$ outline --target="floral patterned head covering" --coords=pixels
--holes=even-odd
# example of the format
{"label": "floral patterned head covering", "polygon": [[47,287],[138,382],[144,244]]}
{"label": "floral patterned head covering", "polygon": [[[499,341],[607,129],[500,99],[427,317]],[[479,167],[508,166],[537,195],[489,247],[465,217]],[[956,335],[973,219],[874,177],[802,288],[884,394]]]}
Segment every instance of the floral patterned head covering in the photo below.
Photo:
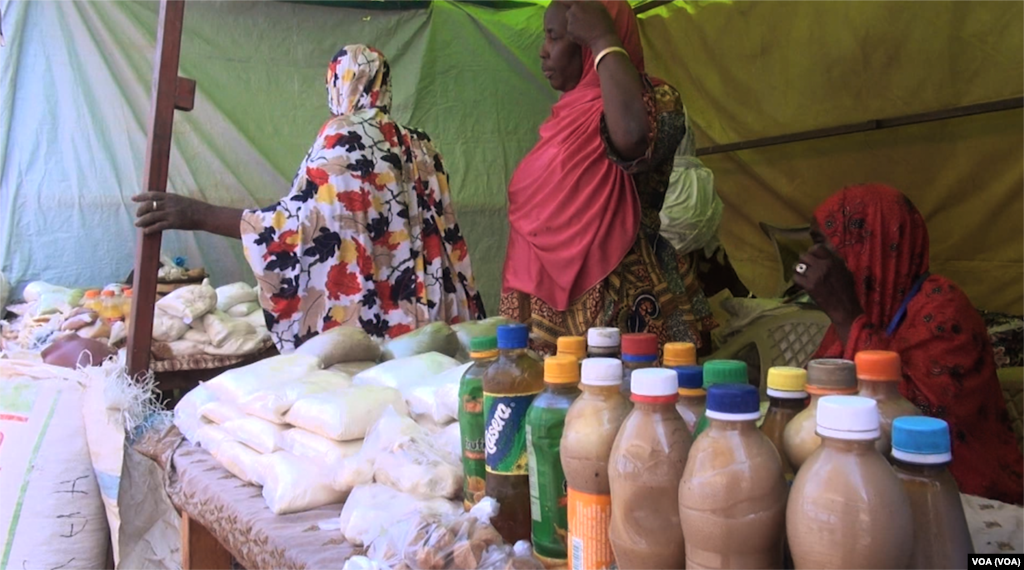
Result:
{"label": "floral patterned head covering", "polygon": [[859,300],[870,321],[881,328],[888,325],[914,284],[929,268],[929,238],[927,226],[921,214],[910,200],[899,191],[883,184],[865,184],[842,189],[824,202],[815,212],[815,217],[822,231],[854,276]]}
{"label": "floral patterned head covering", "polygon": [[333,115],[337,116],[351,114],[360,110],[378,109],[386,113],[390,107],[391,99],[390,68],[384,55],[376,49],[360,44],[344,46],[332,60],[326,73],[326,84],[328,105]]}

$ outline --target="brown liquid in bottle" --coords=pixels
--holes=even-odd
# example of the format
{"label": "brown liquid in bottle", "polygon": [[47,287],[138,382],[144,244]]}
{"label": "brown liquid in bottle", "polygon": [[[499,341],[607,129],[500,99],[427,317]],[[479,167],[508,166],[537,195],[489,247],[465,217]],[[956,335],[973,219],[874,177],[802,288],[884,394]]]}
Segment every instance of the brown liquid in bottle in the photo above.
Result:
{"label": "brown liquid in bottle", "polygon": [[[736,385],[711,386],[708,396],[708,427],[694,442],[680,486],[679,507],[686,551],[686,569],[776,569],[782,567],[787,493],[788,486],[785,480],[779,455],[767,437],[757,429],[756,422],[759,415],[759,396],[755,387]],[[722,413],[718,391],[747,393],[729,395],[742,402],[732,406],[732,413]]]}
{"label": "brown liquid in bottle", "polygon": [[513,543],[520,540],[529,540],[531,531],[531,511],[525,431],[527,412],[534,398],[544,387],[542,363],[527,352],[527,329],[522,324],[498,327],[499,358],[486,371],[483,378],[485,428],[486,495],[499,501],[499,514],[490,521],[506,542]]}
{"label": "brown liquid in bottle", "polygon": [[[871,568],[906,568],[910,558],[913,539],[913,519],[907,495],[888,462],[875,448],[874,441],[878,436],[877,407],[872,400],[849,396],[831,396],[820,399],[818,406],[818,429],[822,436],[822,444],[799,470],[790,492],[786,515],[786,528],[789,545],[796,569]],[[866,424],[873,418],[873,428]],[[856,437],[861,439],[841,439],[841,437]]]}
{"label": "brown liquid in bottle", "polygon": [[892,422],[897,417],[922,415],[920,410],[900,394],[899,386],[902,381],[901,361],[898,353],[885,351],[862,351],[855,356],[859,388],[859,396],[870,398],[877,402],[880,420],[881,436],[876,443],[876,447],[884,457],[888,457],[891,449]]}
{"label": "brown liquid in bottle", "polygon": [[675,407],[678,381],[674,371],[663,369],[648,369],[635,372],[632,381],[634,408],[623,424],[613,445],[609,467],[609,478],[612,500],[612,519],[609,534],[619,569],[627,570],[651,569],[660,570],[681,569],[685,567],[685,549],[678,508],[679,481],[682,477],[691,443],[690,433]]}
{"label": "brown liquid in bottle", "polygon": [[568,487],[569,554],[571,568],[586,570],[603,570],[615,566],[615,561],[608,536],[611,513],[610,487],[608,479],[609,459],[614,441],[622,423],[629,412],[629,406],[620,391],[622,363],[616,359],[593,358],[583,361],[580,387],[582,392],[567,411],[560,449],[561,460]]}
{"label": "brown liquid in bottle", "polygon": [[786,426],[802,411],[806,408],[807,399],[787,399],[770,397],[769,407],[760,429],[771,442],[779,454],[786,480],[791,481],[796,473],[792,464],[788,459],[784,451],[783,437]]}

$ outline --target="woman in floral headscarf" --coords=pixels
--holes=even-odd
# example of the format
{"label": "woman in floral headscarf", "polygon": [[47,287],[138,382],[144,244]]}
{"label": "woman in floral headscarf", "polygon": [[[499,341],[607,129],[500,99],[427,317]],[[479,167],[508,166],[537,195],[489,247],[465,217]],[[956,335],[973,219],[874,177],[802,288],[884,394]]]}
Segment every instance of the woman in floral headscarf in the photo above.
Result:
{"label": "woman in floral headscarf", "polygon": [[1023,457],[1018,448],[996,373],[994,353],[982,319],[965,294],[947,278],[929,273],[929,234],[922,215],[905,195],[887,186],[875,184],[845,188],[826,200],[815,212],[812,229],[815,245],[800,258],[794,279],[833,320],[815,357],[852,359],[861,350],[888,350],[900,353],[903,369],[902,394],[927,414],[949,422],[953,460],[950,469],[962,492],[1019,504],[1024,500]]}
{"label": "woman in floral headscarf", "polygon": [[394,337],[434,321],[457,322],[482,318],[485,310],[475,285],[467,249],[452,207],[446,172],[441,158],[426,134],[399,125],[387,114],[391,100],[389,67],[382,53],[360,44],[339,50],[327,72],[328,103],[333,117],[326,122],[295,176],[290,194],[280,201],[260,210],[238,210],[217,207],[172,194],[150,193],[139,195],[138,225],[148,232],[170,229],[202,230],[242,239],[247,259],[256,275],[269,328],[279,350],[288,351],[321,332],[339,326],[359,326],[376,338]]}

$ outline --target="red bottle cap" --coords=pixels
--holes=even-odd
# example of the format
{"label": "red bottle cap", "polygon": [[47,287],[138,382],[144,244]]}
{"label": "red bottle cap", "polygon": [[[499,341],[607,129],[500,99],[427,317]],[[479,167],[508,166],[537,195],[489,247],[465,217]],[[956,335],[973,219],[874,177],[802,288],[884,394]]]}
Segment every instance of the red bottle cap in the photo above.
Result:
{"label": "red bottle cap", "polygon": [[652,356],[656,358],[658,354],[658,339],[657,335],[650,333],[628,333],[621,336],[621,348],[623,354],[638,356]]}

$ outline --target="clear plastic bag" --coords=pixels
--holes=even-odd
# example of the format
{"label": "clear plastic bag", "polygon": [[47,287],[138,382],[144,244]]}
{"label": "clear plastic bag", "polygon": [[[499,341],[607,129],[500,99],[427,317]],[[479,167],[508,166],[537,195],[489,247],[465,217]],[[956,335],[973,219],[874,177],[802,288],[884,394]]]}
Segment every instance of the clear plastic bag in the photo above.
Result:
{"label": "clear plastic bag", "polygon": [[259,453],[269,454],[279,450],[281,437],[287,427],[275,424],[259,418],[251,417],[245,417],[227,422],[221,426],[234,439],[245,444]]}
{"label": "clear plastic bag", "polygon": [[205,404],[199,408],[199,413],[201,417],[215,424],[220,425],[236,420],[244,419],[246,416],[240,409],[233,405],[218,401],[212,401]]}
{"label": "clear plastic bag", "polygon": [[392,409],[388,409],[382,414],[381,418],[369,431],[361,451],[357,456],[347,459],[342,465],[335,483],[336,488],[343,491],[371,481],[387,485],[397,490],[421,496],[455,498],[462,492],[463,469],[448,450],[439,446],[428,432],[409,418],[401,416]]}
{"label": "clear plastic bag", "polygon": [[421,380],[399,385],[403,395],[408,405],[410,413],[415,417],[428,417],[436,424],[442,426],[457,420],[458,416],[459,396],[459,387],[462,377],[473,363],[467,363]]}
{"label": "clear plastic bag", "polygon": [[396,388],[419,385],[441,373],[460,366],[460,362],[449,356],[436,352],[430,352],[423,354],[390,360],[358,374],[352,378],[355,385],[366,385],[385,386]]}
{"label": "clear plastic bag", "polygon": [[454,516],[463,511],[463,503],[441,499],[428,499],[404,493],[383,485],[371,484],[356,487],[349,496],[340,514],[340,530],[347,541],[356,546],[368,545],[383,536],[388,535],[398,522],[415,516],[439,517],[443,515]]}
{"label": "clear plastic bag", "polygon": [[366,555],[370,560],[396,570],[433,570],[454,569],[469,570],[490,569],[503,570],[511,568],[540,570],[544,567],[532,555],[529,543],[519,543],[514,547],[504,544],[499,534],[489,522],[499,509],[493,499],[486,498],[469,512],[443,513],[418,510],[408,512],[389,526],[386,532],[368,544]]}
{"label": "clear plastic bag", "polygon": [[344,501],[345,493],[335,491],[331,485],[331,478],[325,466],[297,456],[286,451],[278,451],[272,454],[260,456],[258,465],[263,479],[262,494],[270,510],[278,515],[304,511]]}
{"label": "clear plastic bag", "polygon": [[240,401],[239,406],[245,413],[276,423],[284,423],[284,416],[299,399],[317,394],[337,391],[351,386],[352,382],[350,377],[341,373],[327,370],[316,370],[295,380],[284,382],[258,390]]}
{"label": "clear plastic bag", "polygon": [[401,414],[407,414],[407,408],[400,392],[392,388],[373,386],[355,386],[332,392],[314,395],[297,400],[285,416],[285,421],[289,424],[337,441],[349,441],[363,439],[369,430],[381,417],[385,410],[392,407]]}
{"label": "clear plastic bag", "polygon": [[260,390],[269,389],[292,382],[304,377],[321,368],[317,357],[295,354],[270,357],[239,368],[229,370],[219,375],[204,385],[222,401],[237,404]]}
{"label": "clear plastic bag", "polygon": [[282,448],[298,456],[318,461],[330,467],[340,466],[344,460],[359,453],[363,444],[362,440],[346,442],[338,442],[298,428],[294,428],[283,432],[280,444]]}

